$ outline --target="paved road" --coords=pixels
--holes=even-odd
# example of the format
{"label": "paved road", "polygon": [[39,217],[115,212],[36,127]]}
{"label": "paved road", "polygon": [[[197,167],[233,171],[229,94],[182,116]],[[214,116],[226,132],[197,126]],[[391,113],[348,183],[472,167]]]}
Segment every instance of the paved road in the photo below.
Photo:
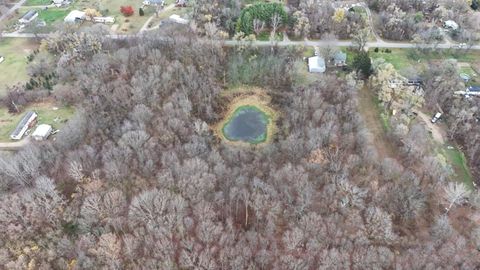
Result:
{"label": "paved road", "polygon": [[0,17],[0,21],[2,21],[7,18],[24,4],[27,0],[20,0],[20,1],[16,3],[13,7]]}

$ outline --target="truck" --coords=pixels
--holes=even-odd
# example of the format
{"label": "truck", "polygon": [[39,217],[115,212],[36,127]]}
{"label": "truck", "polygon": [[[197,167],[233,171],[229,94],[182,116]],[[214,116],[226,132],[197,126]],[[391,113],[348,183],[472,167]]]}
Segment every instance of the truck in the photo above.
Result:
{"label": "truck", "polygon": [[431,120],[432,123],[435,123],[439,120],[442,115],[442,113],[438,112],[433,116],[433,118]]}

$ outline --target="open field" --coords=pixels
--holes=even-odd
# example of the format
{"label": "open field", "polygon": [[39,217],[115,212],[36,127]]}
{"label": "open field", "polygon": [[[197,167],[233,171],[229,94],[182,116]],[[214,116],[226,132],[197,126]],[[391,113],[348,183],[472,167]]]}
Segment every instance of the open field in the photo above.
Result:
{"label": "open field", "polygon": [[473,190],[474,189],[473,182],[473,178],[467,164],[467,160],[462,152],[456,148],[450,149],[446,148],[441,152],[445,157],[452,168],[456,177],[457,181],[462,182],[468,187]]}
{"label": "open field", "polygon": [[[21,113],[17,114],[10,114],[6,108],[0,108],[0,141],[10,141],[9,135],[12,133],[18,123],[27,111],[34,111],[38,113],[38,124],[47,124],[51,125],[55,129],[59,129],[65,121],[69,119],[74,113],[74,108],[70,107],[66,107],[56,105],[52,102],[43,102],[41,103],[33,104],[26,107]],[[54,109],[56,106],[59,108],[55,111]]]}
{"label": "open field", "polygon": [[30,54],[30,52],[37,48],[38,44],[29,39],[15,38],[4,38],[0,40],[0,55],[4,56],[5,58],[4,62],[0,63],[0,97],[3,97],[6,93],[6,87],[22,82],[28,81],[28,76],[26,71],[27,63],[26,57]]}
{"label": "open field", "polygon": [[418,53],[413,49],[388,49],[392,52],[388,53],[385,50],[387,49],[381,49],[380,48],[378,52],[374,52],[374,48],[370,48],[370,56],[373,58],[382,58],[391,63],[400,72],[405,69],[409,67],[414,67],[423,66],[424,62],[435,60],[455,59],[460,62],[464,62],[473,63],[479,59],[480,59],[480,51],[472,51],[468,52],[451,50],[442,50],[440,49],[435,52],[431,53]]}
{"label": "open field", "polygon": [[27,0],[25,4],[23,5],[26,6],[36,6],[45,5],[49,5],[53,2],[50,0]]}

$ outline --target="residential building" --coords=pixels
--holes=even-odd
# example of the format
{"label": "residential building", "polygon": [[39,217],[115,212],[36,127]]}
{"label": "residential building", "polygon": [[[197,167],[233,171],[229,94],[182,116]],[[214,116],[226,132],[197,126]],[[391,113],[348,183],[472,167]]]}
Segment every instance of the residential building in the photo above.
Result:
{"label": "residential building", "polygon": [[38,17],[38,12],[35,10],[30,10],[22,16],[19,20],[20,23],[25,24],[29,23]]}
{"label": "residential building", "polygon": [[69,23],[76,23],[84,21],[86,18],[85,12],[76,10],[72,10],[64,19],[64,22]]}
{"label": "residential building", "polygon": [[335,54],[333,58],[333,62],[335,66],[340,67],[346,66],[347,54],[343,52],[340,51],[336,53]]}
{"label": "residential building", "polygon": [[309,72],[316,73],[324,73],[326,70],[325,59],[319,56],[314,56],[309,58],[308,59],[308,64]]}
{"label": "residential building", "polygon": [[36,121],[38,116],[37,113],[33,112],[34,111],[30,111],[26,113],[17,126],[14,131],[9,137],[13,140],[21,140],[24,135],[29,128],[33,127]]}
{"label": "residential building", "polygon": [[33,139],[37,140],[38,141],[46,140],[51,134],[53,130],[52,127],[52,126],[46,124],[42,124],[38,126],[32,134]]}

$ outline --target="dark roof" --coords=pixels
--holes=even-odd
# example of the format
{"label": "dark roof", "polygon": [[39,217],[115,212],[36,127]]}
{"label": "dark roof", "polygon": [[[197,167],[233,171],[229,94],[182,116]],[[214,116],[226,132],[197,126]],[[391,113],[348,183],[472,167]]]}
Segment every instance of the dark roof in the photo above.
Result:
{"label": "dark roof", "polygon": [[343,52],[337,52],[336,54],[335,52],[334,59],[336,61],[343,61],[345,62],[347,58],[347,54]]}
{"label": "dark roof", "polygon": [[468,91],[475,92],[480,92],[480,86],[470,86],[469,88],[468,86]]}
{"label": "dark roof", "polygon": [[31,19],[31,18],[37,14],[37,11],[35,10],[29,10],[28,12],[23,15],[21,19],[27,20],[27,21]]}
{"label": "dark roof", "polygon": [[36,113],[32,111],[30,111],[26,113],[17,126],[14,131],[11,135],[12,136],[16,136],[20,133],[24,126],[28,124],[28,120]]}

